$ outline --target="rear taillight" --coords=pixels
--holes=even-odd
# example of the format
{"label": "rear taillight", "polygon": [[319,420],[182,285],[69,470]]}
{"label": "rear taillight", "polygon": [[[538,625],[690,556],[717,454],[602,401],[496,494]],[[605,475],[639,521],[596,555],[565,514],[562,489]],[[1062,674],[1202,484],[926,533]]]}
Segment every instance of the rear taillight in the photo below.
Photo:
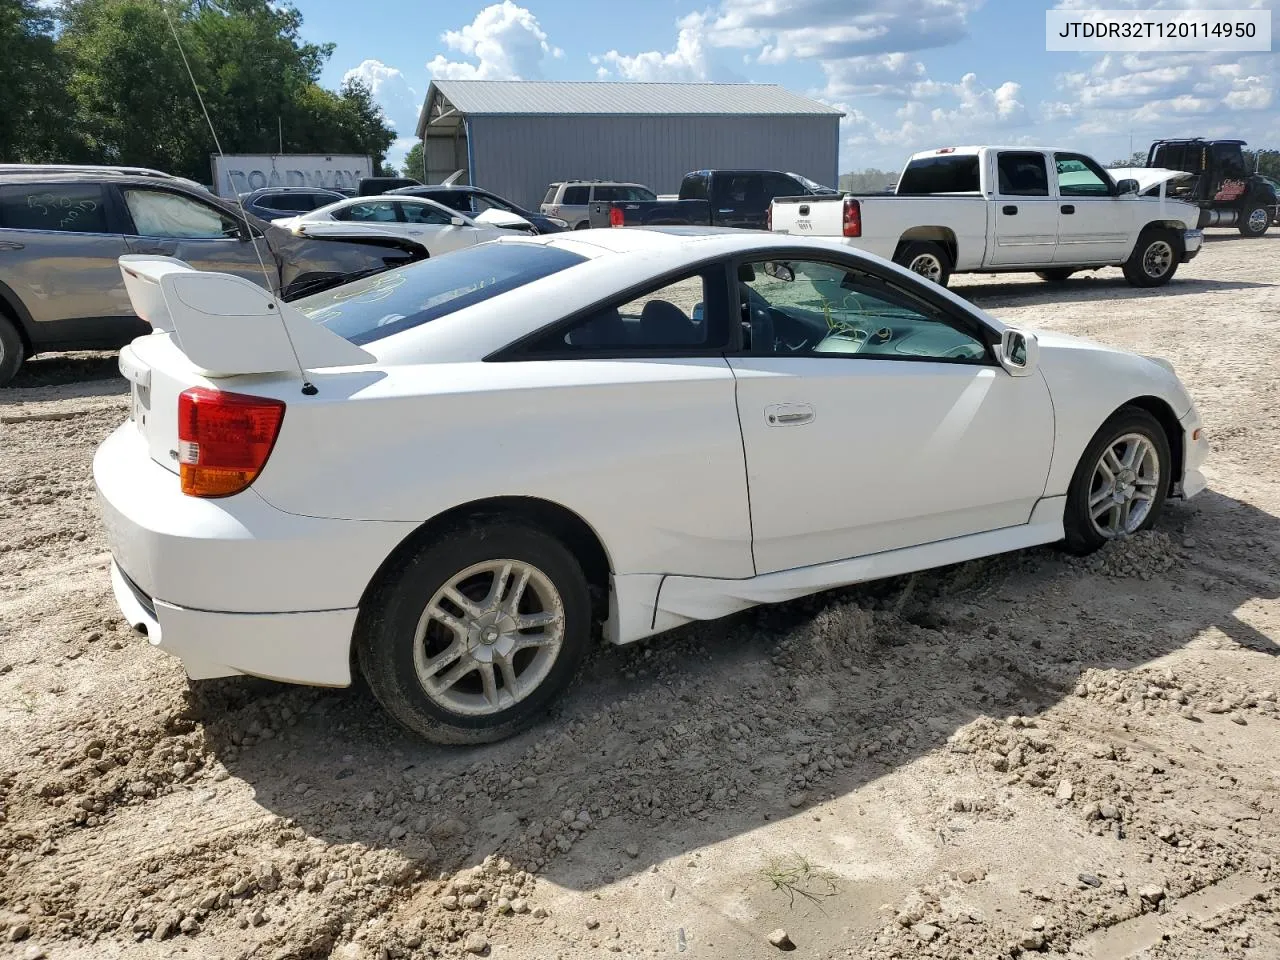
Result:
{"label": "rear taillight", "polygon": [[285,402],[274,399],[192,387],[180,394],[178,401],[178,454],[182,493],[199,497],[223,497],[238,493],[249,487],[264,468],[279,433],[285,410]]}
{"label": "rear taillight", "polygon": [[860,237],[862,232],[860,205],[858,200],[851,198],[845,198],[843,206],[843,224],[842,235],[846,237]]}
{"label": "rear taillight", "polygon": [[624,216],[622,210],[617,207],[611,207],[609,215],[610,227],[622,227],[624,224]]}

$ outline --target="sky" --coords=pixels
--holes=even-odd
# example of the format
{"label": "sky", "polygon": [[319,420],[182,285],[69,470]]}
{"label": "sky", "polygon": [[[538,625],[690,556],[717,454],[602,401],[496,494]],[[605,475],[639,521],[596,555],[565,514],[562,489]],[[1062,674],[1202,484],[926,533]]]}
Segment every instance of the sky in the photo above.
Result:
{"label": "sky", "polygon": [[333,88],[352,75],[366,79],[398,135],[388,159],[397,163],[412,144],[417,115],[431,78],[747,82],[775,83],[843,109],[840,170],[898,169],[913,151],[948,145],[987,143],[1065,146],[1085,150],[1106,163],[1122,159],[1160,137],[1239,137],[1254,146],[1280,147],[1280,53],[1046,53],[1044,13],[1049,7],[1123,9],[1272,9],[1273,32],[1280,30],[1280,0],[715,0],[631,0],[502,0],[496,3],[429,0],[382,0],[361,6],[346,0],[294,0],[304,17],[305,39],[337,44],[322,81]]}

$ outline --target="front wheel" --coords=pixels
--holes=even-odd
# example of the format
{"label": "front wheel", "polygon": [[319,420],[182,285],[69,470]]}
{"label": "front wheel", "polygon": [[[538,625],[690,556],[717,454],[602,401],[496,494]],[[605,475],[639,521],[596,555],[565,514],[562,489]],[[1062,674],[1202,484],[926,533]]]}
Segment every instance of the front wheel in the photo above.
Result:
{"label": "front wheel", "polygon": [[1167,283],[1174,275],[1178,266],[1180,254],[1178,240],[1171,231],[1159,227],[1143,231],[1130,257],[1123,265],[1124,275],[1130,284],[1139,287],[1156,287]]}
{"label": "front wheel", "polygon": [[7,385],[18,373],[25,359],[25,353],[22,339],[14,325],[4,316],[0,313],[0,386]]}
{"label": "front wheel", "polygon": [[930,241],[913,241],[905,244],[894,259],[896,263],[921,276],[943,287],[947,285],[953,266],[951,259],[947,252],[940,244]]}
{"label": "front wheel", "polygon": [[1051,283],[1058,284],[1065,282],[1074,273],[1073,269],[1055,268],[1049,270],[1037,271],[1036,276],[1043,281]]}
{"label": "front wheel", "polygon": [[1255,238],[1263,236],[1267,231],[1271,217],[1267,207],[1260,205],[1251,205],[1244,208],[1241,212],[1238,228],[1240,235],[1249,238]]}
{"label": "front wheel", "polygon": [[1169,442],[1161,425],[1150,413],[1138,407],[1124,407],[1104,423],[1084,452],[1069,487],[1064,517],[1065,543],[1072,552],[1085,554],[1096,550],[1108,541],[1148,529],[1160,515],[1169,487],[1172,467]]}
{"label": "front wheel", "polygon": [[462,527],[423,546],[363,604],[356,637],[359,666],[376,698],[403,726],[431,741],[452,744],[478,744],[504,739],[533,725],[571,681],[589,648],[591,610],[587,583],[577,559],[561,541],[518,520],[492,519]]}

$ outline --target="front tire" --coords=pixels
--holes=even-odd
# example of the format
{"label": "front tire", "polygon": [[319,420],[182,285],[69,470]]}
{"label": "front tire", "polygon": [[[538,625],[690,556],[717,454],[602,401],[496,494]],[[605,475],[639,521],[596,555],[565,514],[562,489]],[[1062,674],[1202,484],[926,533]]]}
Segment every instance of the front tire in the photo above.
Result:
{"label": "front tire", "polygon": [[1065,543],[1069,550],[1080,555],[1093,552],[1109,541],[1151,528],[1162,510],[1170,484],[1172,464],[1169,442],[1161,425],[1149,412],[1137,407],[1125,406],[1105,422],[1086,449],[1075,471],[1068,492],[1064,516]]}
{"label": "front tire", "polygon": [[1266,233],[1270,223],[1271,216],[1266,206],[1258,204],[1250,204],[1241,210],[1238,226],[1239,233],[1246,238],[1257,238],[1262,236]]}
{"label": "front tire", "polygon": [[1130,257],[1123,266],[1124,275],[1131,285],[1148,288],[1160,286],[1171,280],[1177,270],[1180,254],[1180,246],[1176,237],[1169,229],[1151,228],[1142,232]]}
{"label": "front tire", "polygon": [[363,604],[357,630],[358,664],[376,698],[398,722],[429,741],[450,744],[480,744],[507,738],[535,724],[569,684],[589,650],[591,607],[586,579],[576,558],[561,541],[519,520],[491,518],[460,527],[420,547],[400,568],[397,574],[380,585]]}
{"label": "front tire", "polygon": [[894,259],[896,263],[917,274],[943,287],[947,286],[953,267],[950,256],[940,244],[930,241],[912,241],[905,244]]}
{"label": "front tire", "polygon": [[4,316],[0,314],[0,386],[4,386],[10,383],[18,373],[25,359],[25,351],[23,342],[15,326]]}
{"label": "front tire", "polygon": [[1049,270],[1037,271],[1036,276],[1043,281],[1055,284],[1060,284],[1065,282],[1075,272],[1071,269],[1055,268]]}

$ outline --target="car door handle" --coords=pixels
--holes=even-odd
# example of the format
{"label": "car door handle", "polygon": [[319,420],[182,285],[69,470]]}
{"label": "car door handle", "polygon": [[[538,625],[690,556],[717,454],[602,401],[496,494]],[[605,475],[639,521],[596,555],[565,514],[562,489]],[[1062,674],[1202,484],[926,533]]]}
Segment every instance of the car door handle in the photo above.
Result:
{"label": "car door handle", "polygon": [[1014,205],[1005,205],[1002,209],[1002,213],[1006,215],[1017,215],[1018,211],[1018,207]]}
{"label": "car door handle", "polygon": [[765,411],[767,423],[771,426],[780,426],[799,425],[812,422],[815,418],[815,412],[812,406],[806,403],[785,403],[783,404],[773,404],[766,407]]}
{"label": "car door handle", "polygon": [[1075,210],[1074,205],[1062,205],[1060,208],[1061,213],[1067,215],[1074,214]]}

